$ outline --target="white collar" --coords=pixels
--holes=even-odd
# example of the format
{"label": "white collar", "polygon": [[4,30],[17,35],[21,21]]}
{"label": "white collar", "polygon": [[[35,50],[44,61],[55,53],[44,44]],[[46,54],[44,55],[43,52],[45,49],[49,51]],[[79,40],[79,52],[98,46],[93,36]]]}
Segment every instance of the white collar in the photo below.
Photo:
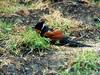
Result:
{"label": "white collar", "polygon": [[45,25],[44,23],[41,29],[42,30],[45,26]]}

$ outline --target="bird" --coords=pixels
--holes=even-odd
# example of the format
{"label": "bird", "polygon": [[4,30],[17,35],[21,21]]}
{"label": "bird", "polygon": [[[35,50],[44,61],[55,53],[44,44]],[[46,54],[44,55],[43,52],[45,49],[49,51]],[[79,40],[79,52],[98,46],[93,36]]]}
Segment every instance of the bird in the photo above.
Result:
{"label": "bird", "polygon": [[51,44],[55,44],[57,40],[58,42],[59,40],[59,44],[56,45],[67,45],[71,47],[92,47],[90,45],[86,45],[78,42],[70,39],[69,37],[65,36],[63,32],[58,29],[50,29],[45,23],[45,19],[43,18],[35,25],[35,29],[36,33],[40,34],[41,37],[49,38],[51,41],[50,42]]}

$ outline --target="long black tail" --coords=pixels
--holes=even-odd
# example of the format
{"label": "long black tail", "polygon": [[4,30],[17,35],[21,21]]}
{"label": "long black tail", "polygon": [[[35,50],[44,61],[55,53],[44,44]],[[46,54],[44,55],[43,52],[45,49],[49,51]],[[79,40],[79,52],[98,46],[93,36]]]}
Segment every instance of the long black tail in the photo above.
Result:
{"label": "long black tail", "polygon": [[92,47],[92,46],[80,43],[76,41],[69,39],[68,37],[64,37],[61,41],[60,39],[60,45],[67,45],[71,47]]}

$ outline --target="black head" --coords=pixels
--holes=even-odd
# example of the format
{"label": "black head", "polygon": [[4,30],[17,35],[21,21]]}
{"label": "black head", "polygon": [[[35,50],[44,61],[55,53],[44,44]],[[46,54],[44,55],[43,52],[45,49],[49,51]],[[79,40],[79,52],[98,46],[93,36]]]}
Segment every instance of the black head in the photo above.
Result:
{"label": "black head", "polygon": [[36,24],[35,29],[40,30],[40,31],[44,28],[44,24],[46,20],[44,17],[42,17],[38,20],[40,21]]}
{"label": "black head", "polygon": [[49,29],[47,25],[46,27],[45,23],[44,25],[45,21],[40,21],[42,22],[38,22],[35,27],[37,33],[38,33],[43,37],[45,32],[48,32]]}
{"label": "black head", "polygon": [[41,31],[43,27],[44,22],[39,22],[35,25],[35,29],[40,30]]}

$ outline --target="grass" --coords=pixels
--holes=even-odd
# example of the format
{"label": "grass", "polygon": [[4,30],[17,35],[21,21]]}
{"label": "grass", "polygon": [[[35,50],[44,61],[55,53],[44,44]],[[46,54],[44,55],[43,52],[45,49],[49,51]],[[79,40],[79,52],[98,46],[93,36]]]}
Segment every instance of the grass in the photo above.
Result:
{"label": "grass", "polygon": [[29,29],[29,30],[25,32],[21,35],[23,35],[23,43],[25,43],[31,47],[38,48],[47,48],[49,43],[47,39],[45,38],[43,38],[34,31],[31,29]]}
{"label": "grass", "polygon": [[[38,2],[26,5],[24,5],[18,4],[18,1],[16,0],[0,0],[0,12],[9,14],[10,12],[10,14],[15,12],[19,10],[20,9],[24,9],[22,8],[26,9],[24,8],[31,9],[42,9],[49,8],[50,1],[49,0],[44,3],[40,1],[38,1]],[[100,5],[100,0],[90,0],[89,2],[96,4],[99,8]]]}
{"label": "grass", "polygon": [[5,45],[8,51],[9,49],[10,53],[17,55],[19,55],[22,47],[27,48],[28,46],[28,49],[32,49],[33,50],[37,48],[40,49],[48,48],[49,47],[49,43],[48,39],[44,38],[43,38],[40,36],[34,31],[32,29],[30,26],[28,27],[14,25],[10,23],[0,21],[0,40],[5,41],[6,44]]}
{"label": "grass", "polygon": [[16,13],[15,12],[21,9],[24,9],[29,8],[27,9],[31,8],[29,6],[19,5],[20,4],[13,6],[14,5],[10,6],[7,6],[3,7],[5,6],[0,7],[0,12],[8,14]]}
{"label": "grass", "polygon": [[100,29],[100,23],[96,23],[96,28]]}
{"label": "grass", "polygon": [[[31,51],[37,51],[34,49],[45,49],[49,48],[50,44],[48,39],[44,38],[39,35],[34,31],[33,31],[31,27],[23,26],[19,26],[11,24],[12,23],[4,22],[0,21],[0,45],[2,40],[3,41],[5,42],[5,48],[1,48],[0,46],[0,54],[4,53],[5,52],[9,52],[11,54],[16,55],[14,56],[18,55],[22,55],[23,53],[21,52],[23,48],[23,52],[27,51],[28,48],[28,52]],[[99,73],[100,67],[99,68],[100,64],[100,58],[95,52],[87,51],[85,52],[84,50],[84,52],[77,54],[76,58],[72,61],[74,61],[74,63],[75,64],[71,65],[71,69],[69,70],[65,70],[63,71],[64,70],[59,71],[58,75],[100,75],[100,71]],[[68,30],[72,28],[74,29],[76,27],[77,29],[80,24],[78,21],[70,19],[71,18],[65,18],[63,17],[61,12],[57,10],[54,10],[52,14],[52,12],[48,15],[44,15],[44,17],[45,17],[50,28],[58,28],[66,34],[69,35],[69,34]],[[0,1],[1,6],[0,7],[0,12],[7,13],[14,13],[20,9],[28,8],[29,9],[42,9],[46,7],[48,7],[48,3],[43,3],[45,4],[38,2],[36,4],[28,5],[30,6],[25,5],[21,5],[14,2],[12,3],[7,1],[7,4],[5,1],[7,0],[2,0],[2,2]],[[98,28],[100,28],[99,23],[95,26]],[[13,0],[12,0],[10,1],[15,1]],[[62,51],[62,48],[61,49]]]}
{"label": "grass", "polygon": [[28,4],[24,5],[25,4],[19,4],[17,0],[6,0],[8,1],[4,0],[0,0],[0,12],[3,13],[10,14],[14,13],[19,10],[22,9],[42,9],[46,7],[48,7],[49,2],[45,3],[43,3],[40,1],[39,1],[35,3]]}
{"label": "grass", "polygon": [[49,27],[55,29],[53,28],[57,29],[56,28],[60,30],[66,34],[68,35],[70,31],[68,30],[75,28],[73,29],[78,28],[76,29],[80,28],[78,27],[80,24],[80,22],[79,22],[74,19],[73,20],[68,17],[69,18],[65,18],[61,15],[63,14],[58,10],[51,9],[53,12],[48,15],[45,15],[42,17],[46,18],[46,23]]}
{"label": "grass", "polygon": [[100,7],[100,0],[88,0],[89,3],[94,5],[98,7]]}
{"label": "grass", "polygon": [[3,40],[5,35],[5,34],[0,31],[0,40]]}
{"label": "grass", "polygon": [[75,63],[73,64],[71,69],[68,71],[64,70],[66,71],[62,71],[57,75],[99,75],[100,74],[99,69],[100,71],[100,65],[99,67],[100,63],[100,58],[98,54],[92,51],[85,51],[80,53],[79,53],[75,59]]}
{"label": "grass", "polygon": [[10,14],[14,13],[19,10],[22,9],[27,9],[25,8],[30,9],[31,7],[31,5],[23,5],[19,4],[15,1],[14,0],[8,1],[3,0],[5,1],[0,1],[0,12],[3,13]]}
{"label": "grass", "polygon": [[6,34],[7,33],[11,32],[12,28],[12,24],[7,22],[4,22],[0,21],[0,31],[1,31]]}
{"label": "grass", "polygon": [[[28,48],[28,49],[30,51],[30,50],[33,50],[37,48],[40,49],[48,48],[49,47],[49,43],[48,40],[39,36],[36,33],[37,33],[31,30],[29,30],[22,33],[21,33],[21,36],[20,35],[11,35],[11,38],[8,40],[7,45],[8,45],[8,48],[10,50],[11,53],[19,55],[20,52],[21,51],[21,49],[23,47],[27,49]],[[20,49],[20,50],[19,49]],[[19,50],[19,51],[18,51]],[[25,50],[24,51],[25,51]]]}
{"label": "grass", "polygon": [[40,1],[39,1],[34,4],[32,4],[32,9],[46,9],[44,8],[49,7],[49,2],[44,3]]}
{"label": "grass", "polygon": [[18,32],[14,34],[9,36],[10,39],[5,43],[7,43],[7,47],[10,51],[12,53],[16,55],[16,54],[19,55],[20,55],[21,48],[25,48],[29,50],[30,51],[31,50],[38,49],[36,48],[40,49],[44,49],[49,47],[49,41],[45,38],[43,38],[38,35],[37,34],[37,33],[30,28],[25,28],[27,29],[22,32]]}

